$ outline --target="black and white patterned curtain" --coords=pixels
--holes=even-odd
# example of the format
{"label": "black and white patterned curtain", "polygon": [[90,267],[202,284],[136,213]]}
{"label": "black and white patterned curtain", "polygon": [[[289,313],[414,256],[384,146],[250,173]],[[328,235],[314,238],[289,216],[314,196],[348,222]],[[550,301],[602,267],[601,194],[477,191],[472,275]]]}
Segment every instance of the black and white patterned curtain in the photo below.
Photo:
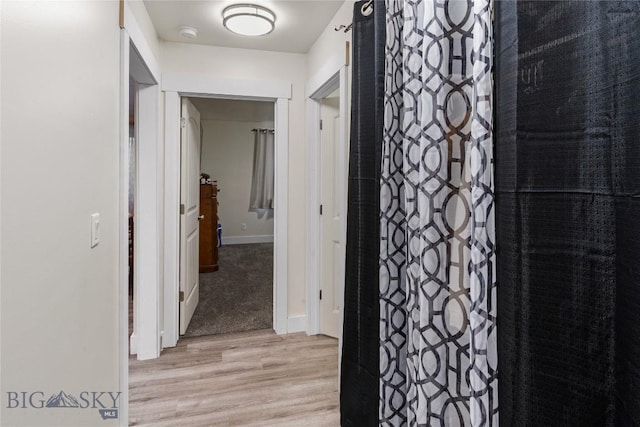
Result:
{"label": "black and white patterned curtain", "polygon": [[387,0],[385,99],[384,134],[380,199],[381,209],[380,284],[380,381],[379,424],[386,426],[420,425],[431,426],[498,426],[497,382],[493,174],[492,83],[492,0]]}

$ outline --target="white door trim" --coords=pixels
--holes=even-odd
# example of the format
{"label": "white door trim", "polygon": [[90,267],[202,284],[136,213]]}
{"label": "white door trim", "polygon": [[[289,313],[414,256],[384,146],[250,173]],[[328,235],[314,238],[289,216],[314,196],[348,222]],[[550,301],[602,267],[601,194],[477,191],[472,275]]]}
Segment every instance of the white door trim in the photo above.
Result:
{"label": "white door trim", "polygon": [[152,51],[146,39],[142,30],[136,20],[135,16],[127,2],[124,2],[124,27],[131,42],[144,62],[144,65],[157,84],[161,81],[161,71],[159,64]]}
{"label": "white door trim", "polygon": [[[180,144],[180,127],[181,105],[180,95],[176,92],[165,92],[165,116],[164,120],[165,156],[165,216],[164,277],[165,281],[164,288],[164,322],[163,347],[174,347],[177,343],[179,335],[179,302],[178,297],[179,285],[180,227],[180,212],[179,214],[181,173],[180,164],[181,153]],[[171,141],[178,141],[172,144]]]}
{"label": "white door trim", "polygon": [[159,133],[158,128],[159,85],[138,85],[136,116],[137,121],[136,128],[137,166],[135,213],[134,263],[134,285],[136,289],[135,302],[134,330],[137,338],[137,360],[145,360],[159,357],[161,348],[160,335],[160,302],[162,297],[160,290],[161,276],[160,253],[162,245],[161,226],[161,215],[163,207],[161,203],[161,159],[162,154],[158,140]]}
{"label": "white door trim", "polygon": [[[0,22],[2,22],[2,2],[0,2]],[[2,411],[0,411],[0,425],[2,425]],[[2,61],[0,56],[0,71],[2,68]],[[1,365],[1,355],[2,351],[1,350],[1,345],[0,348],[0,367]],[[1,291],[2,287],[0,283],[0,302],[1,300]],[[1,258],[1,253],[0,256],[0,266],[2,265]],[[1,44],[1,40],[2,38],[0,33],[0,35],[0,46]],[[0,108],[0,117],[2,117],[1,112],[1,105]],[[1,88],[0,86],[0,100],[1,98]],[[0,153],[2,152],[1,147],[1,143],[0,146]],[[1,326],[1,319],[0,322],[0,330],[2,329]],[[0,207],[1,207],[1,201],[0,199]],[[2,223],[1,219],[0,221],[0,225]],[[0,208],[0,212],[1,212],[1,208]],[[0,230],[0,234],[1,236],[1,232]]]}
{"label": "white door trim", "polygon": [[128,374],[129,364],[128,360],[129,354],[129,302],[128,259],[128,213],[129,161],[129,69],[130,39],[125,29],[121,29],[120,34],[121,51],[120,72],[121,76],[120,89],[120,140],[119,197],[120,201],[119,212],[119,253],[118,257],[119,273],[119,387],[121,394],[119,425],[124,426],[128,421]]}
{"label": "white door trim", "polygon": [[286,334],[288,322],[288,152],[289,130],[289,97],[278,97],[275,104],[275,164],[274,219],[274,258],[273,299],[274,303],[273,312],[273,329],[278,334]]}
{"label": "white door trim", "polygon": [[[321,237],[319,208],[321,201],[320,174],[321,168],[321,135],[319,126],[321,100],[339,87],[340,93],[340,134],[342,138],[338,146],[346,147],[348,143],[348,119],[350,115],[348,111],[348,71],[346,65],[342,65],[334,74],[324,80],[316,88],[312,88],[306,102],[307,112],[308,148],[307,154],[308,186],[307,224],[309,232],[307,250],[307,291],[306,295],[307,325],[307,334],[314,335],[320,333],[320,301],[319,297],[321,269]],[[339,210],[342,214],[340,227],[342,234],[346,240],[346,188],[341,188],[343,194],[339,194],[337,198],[340,202]],[[336,167],[339,182],[346,182],[347,161],[344,150],[340,150]],[[340,296],[340,307],[341,325],[343,317],[344,295],[341,289]],[[342,337],[342,328],[339,332],[339,344],[341,349]]]}
{"label": "white door trim", "polygon": [[282,99],[291,99],[292,93],[291,83],[282,81],[240,80],[234,79],[216,78],[195,74],[185,74],[165,73],[162,78],[162,90],[168,92],[178,92],[184,96],[226,99],[259,100],[258,101]]}
{"label": "white door trim", "polygon": [[289,116],[288,108],[291,95],[291,83],[279,81],[253,81],[222,79],[196,75],[168,74],[163,76],[162,89],[165,93],[165,244],[165,278],[164,287],[165,305],[163,347],[172,347],[178,343],[178,292],[179,280],[178,276],[179,232],[179,180],[180,108],[180,96],[191,96],[213,98],[270,101],[275,102],[275,184],[274,217],[274,302],[273,328],[277,334],[287,334],[288,300],[288,174]]}

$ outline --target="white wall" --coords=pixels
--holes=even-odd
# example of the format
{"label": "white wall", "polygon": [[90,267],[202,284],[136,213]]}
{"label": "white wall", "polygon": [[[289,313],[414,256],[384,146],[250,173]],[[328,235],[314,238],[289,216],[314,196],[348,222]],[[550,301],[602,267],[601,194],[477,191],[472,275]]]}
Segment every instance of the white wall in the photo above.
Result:
{"label": "white wall", "polygon": [[305,148],[305,99],[304,94],[306,70],[306,55],[300,54],[228,48],[168,42],[162,42],[162,65],[163,73],[178,73],[230,79],[277,81],[286,81],[292,83],[292,98],[289,104],[289,175],[288,202],[289,234],[288,275],[289,284],[288,293],[288,316],[304,315],[305,310],[305,255],[303,249],[306,241],[305,230],[306,153]]}
{"label": "white wall", "polygon": [[[114,421],[103,421],[96,409],[7,409],[8,391],[43,391],[45,400],[62,390],[79,398],[82,391],[118,391],[118,272],[119,92],[120,35],[118,24],[118,1],[93,2],[3,1],[1,21],[2,88],[1,111],[1,218],[2,284],[1,319],[2,425],[57,426],[116,425]],[[90,215],[95,212],[101,215],[101,243],[90,249]]]}
{"label": "white wall", "polygon": [[[254,148],[254,128],[273,128],[273,121],[267,122],[249,122],[202,120],[202,125],[204,130],[201,168],[202,172],[210,174],[211,178],[218,181],[218,211],[219,221],[223,226],[223,244],[229,244],[240,238],[244,238],[249,244],[252,238],[258,236],[265,238],[269,236],[273,237],[274,224],[272,212],[268,214],[264,212],[260,215],[256,212],[249,212],[249,203],[252,177]],[[242,223],[246,224],[246,230],[242,230]]]}
{"label": "white wall", "polygon": [[334,28],[340,25],[349,25],[352,21],[354,0],[345,0],[344,4],[340,8],[320,36],[312,46],[307,55],[307,86],[315,86],[322,83],[333,74],[341,66],[345,64],[346,52],[345,43],[351,40],[351,36],[352,32],[335,31]]}
{"label": "white wall", "polygon": [[142,35],[148,46],[151,52],[157,61],[160,61],[161,57],[161,42],[150,18],[143,0],[126,0],[127,5],[131,11],[139,29],[142,31]]}

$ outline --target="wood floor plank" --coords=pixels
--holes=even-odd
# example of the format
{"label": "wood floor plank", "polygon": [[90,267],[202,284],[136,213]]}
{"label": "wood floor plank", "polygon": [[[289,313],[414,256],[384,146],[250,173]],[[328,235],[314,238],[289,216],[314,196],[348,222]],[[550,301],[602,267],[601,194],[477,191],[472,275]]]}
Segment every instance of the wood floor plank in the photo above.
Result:
{"label": "wood floor plank", "polygon": [[223,335],[182,339],[177,347],[165,350],[159,359],[144,362],[130,358],[130,415],[129,424],[137,426],[200,426],[287,427],[292,426],[327,427],[339,426],[338,366],[337,340],[322,336],[311,336],[301,333],[279,336],[271,331],[265,330]]}

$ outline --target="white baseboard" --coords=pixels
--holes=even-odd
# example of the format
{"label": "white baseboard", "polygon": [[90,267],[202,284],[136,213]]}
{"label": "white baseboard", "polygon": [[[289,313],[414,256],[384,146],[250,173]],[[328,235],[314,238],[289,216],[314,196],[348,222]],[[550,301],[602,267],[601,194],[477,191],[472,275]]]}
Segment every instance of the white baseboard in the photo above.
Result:
{"label": "white baseboard", "polygon": [[130,337],[129,344],[130,351],[130,355],[136,355],[137,353],[137,337],[135,333],[136,332],[133,332]]}
{"label": "white baseboard", "polygon": [[223,245],[247,244],[262,243],[273,243],[274,239],[273,235],[264,235],[242,236],[228,236],[222,235],[222,241]]}
{"label": "white baseboard", "polygon": [[292,316],[288,317],[287,322],[287,333],[305,332],[307,325],[307,320],[306,315],[300,315],[298,316]]}

